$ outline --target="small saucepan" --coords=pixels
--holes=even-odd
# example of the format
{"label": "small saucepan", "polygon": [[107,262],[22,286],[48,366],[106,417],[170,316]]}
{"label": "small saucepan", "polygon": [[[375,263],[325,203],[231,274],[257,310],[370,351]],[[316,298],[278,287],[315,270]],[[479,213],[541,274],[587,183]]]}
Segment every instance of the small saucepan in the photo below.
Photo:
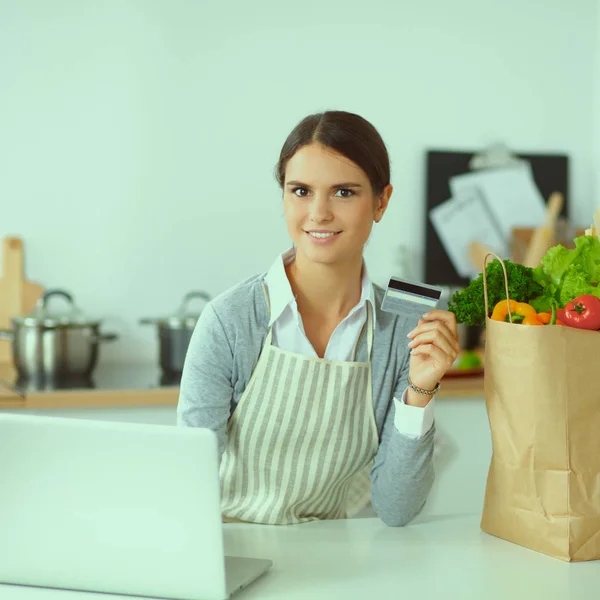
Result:
{"label": "small saucepan", "polygon": [[200,299],[207,303],[211,300],[210,294],[203,291],[190,291],[185,295],[177,312],[172,315],[160,318],[142,318],[139,323],[145,325],[151,324],[157,326],[159,343],[160,365],[163,372],[170,374],[181,374],[190,340],[201,312],[202,311],[191,312],[187,305],[194,299]]}

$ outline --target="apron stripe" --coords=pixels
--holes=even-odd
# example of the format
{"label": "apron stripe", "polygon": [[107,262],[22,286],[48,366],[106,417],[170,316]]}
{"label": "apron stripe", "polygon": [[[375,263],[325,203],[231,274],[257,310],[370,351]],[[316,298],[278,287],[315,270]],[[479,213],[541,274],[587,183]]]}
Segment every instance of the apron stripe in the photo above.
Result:
{"label": "apron stripe", "polygon": [[364,457],[364,442],[362,434],[363,425],[364,421],[368,419],[367,410],[367,403],[359,401],[358,395],[361,389],[365,389],[369,374],[368,369],[361,369],[358,373],[358,381],[353,390],[354,396],[354,400],[351,404],[351,408],[350,421],[353,427],[349,428],[350,444],[347,460],[347,466],[341,474],[342,486],[336,499],[339,503],[343,497],[346,498],[350,481],[357,468],[361,469],[364,467],[361,457]]}
{"label": "apron stripe", "polygon": [[313,509],[319,513],[323,513],[326,503],[327,497],[323,497],[323,490],[329,486],[339,467],[339,454],[335,452],[336,446],[345,435],[344,427],[342,426],[345,409],[341,395],[342,374],[344,370],[350,372],[339,365],[331,368],[334,372],[332,379],[332,389],[328,392],[333,398],[337,398],[339,402],[330,404],[327,408],[327,414],[329,418],[328,427],[322,438],[321,458],[315,468],[318,475],[318,486],[315,485],[311,502]]}
{"label": "apron stripe", "polygon": [[[367,504],[370,500],[370,474],[374,461],[374,456],[367,460],[365,466],[362,468],[360,476],[368,483],[368,486],[363,487],[355,481],[350,492],[350,496],[347,500],[352,504]],[[372,404],[360,404],[362,416],[359,422],[362,424],[362,440],[376,439],[377,446],[379,442],[379,435],[374,421],[368,419],[368,412],[373,412]],[[366,380],[366,386],[371,390],[372,384],[372,372],[370,368],[365,374]]]}
{"label": "apron stripe", "polygon": [[[242,490],[239,508],[241,514],[254,504],[258,494],[262,495],[264,487],[264,465],[261,461],[260,457],[263,452],[265,438],[269,420],[272,415],[272,408],[266,403],[260,402],[260,398],[266,395],[272,395],[276,397],[278,388],[277,381],[283,367],[284,355],[272,354],[272,360],[268,361],[267,366],[263,375],[264,381],[268,383],[257,398],[256,409],[254,413],[255,419],[248,428],[247,446],[243,447],[241,456],[245,456],[251,468],[249,476],[244,478],[247,488]],[[239,517],[243,520],[249,520],[250,514]]]}
{"label": "apron stripe", "polygon": [[[283,390],[288,389],[289,383],[288,378],[293,370],[293,365],[290,357],[284,354],[279,354],[278,359],[274,367],[274,372],[268,375],[273,377],[273,394],[277,400],[276,405],[269,410],[260,424],[257,445],[257,457],[254,461],[255,477],[258,482],[257,488],[261,491],[262,503],[269,498],[269,491],[268,478],[273,467],[272,460],[280,457],[273,457],[271,451],[270,444],[276,442],[278,438],[276,434],[280,428],[278,426],[287,407],[283,394]],[[245,512],[245,520],[257,520],[257,511],[262,508],[256,504]]]}
{"label": "apron stripe", "polygon": [[[316,423],[313,429],[310,446],[307,451],[305,467],[303,468],[301,489],[303,496],[302,500],[296,505],[297,510],[317,515],[319,507],[314,504],[315,494],[322,486],[322,463],[325,442],[330,435],[333,427],[333,414],[327,410],[327,404],[325,400],[329,394],[334,382],[331,364],[325,364],[323,369],[324,377],[321,390],[316,390],[319,392],[316,397],[320,400],[313,408],[316,419]],[[315,398],[311,398],[311,402],[315,402]]]}
{"label": "apron stripe", "polygon": [[[230,496],[235,494],[236,484],[236,475],[235,466],[232,462],[224,461],[223,457],[220,464],[221,492],[222,496]],[[233,426],[237,417],[236,413],[239,413],[241,401],[237,406],[227,425],[228,441],[228,446],[234,455],[239,455],[239,446],[241,431]],[[253,396],[256,383],[256,378],[252,376],[246,391],[249,396]]]}
{"label": "apron stripe", "polygon": [[[341,390],[344,367],[338,366],[333,367],[334,372],[332,393],[334,398],[339,398],[339,403],[331,415],[328,428],[325,432],[323,439],[323,448],[321,464],[315,465],[318,475],[318,483],[311,499],[311,503],[314,510],[321,512],[324,510],[327,498],[323,491],[329,488],[333,477],[340,465],[339,447],[341,442],[344,437],[344,432],[341,426],[343,415],[346,409],[344,406]],[[337,435],[332,434],[337,431]]]}
{"label": "apron stripe", "polygon": [[[288,465],[282,465],[280,460],[276,469],[271,469],[276,476],[271,486],[274,492],[273,502],[265,508],[265,513],[269,510],[275,515],[280,514],[288,504],[290,495],[289,484],[293,466],[298,461],[299,448],[305,435],[306,430],[303,425],[310,406],[307,401],[308,389],[300,383],[306,381],[309,370],[313,371],[311,363],[302,362],[296,364],[295,373],[299,376],[292,383],[293,398],[286,416],[288,423],[282,425],[282,431],[289,431],[288,441],[290,446],[285,447],[285,439],[278,437],[278,443],[274,451],[280,457],[287,449],[286,460],[292,467]],[[259,514],[258,518],[266,519],[266,514]]]}
{"label": "apron stripe", "polygon": [[[237,428],[240,434],[238,452],[238,456],[243,456],[252,470],[247,476],[240,470],[236,469],[236,492],[232,502],[240,506],[252,501],[252,495],[257,484],[257,476],[259,467],[255,459],[256,440],[260,433],[256,423],[260,424],[264,422],[267,405],[257,402],[254,411],[250,412],[249,417],[244,427]],[[272,390],[273,378],[273,364],[276,359],[276,354],[268,354],[268,359],[264,365],[263,370],[260,374],[261,386],[256,390],[258,398],[265,397],[268,391]]]}
{"label": "apron stripe", "polygon": [[[314,396],[314,390],[316,387],[317,376],[315,363],[308,362],[307,375],[307,379],[304,383],[302,397],[302,407],[297,416],[297,421],[294,426],[293,432],[298,432],[298,436],[295,444],[291,447],[288,455],[291,465],[287,468],[283,470],[283,476],[281,486],[280,509],[282,515],[287,519],[293,519],[293,500],[296,496],[294,494],[296,490],[294,483],[299,476],[300,464],[307,441],[307,427],[313,407],[311,400]],[[315,387],[307,385],[308,381],[315,382]]]}
{"label": "apron stripe", "polygon": [[[315,500],[316,503],[324,513],[341,504],[340,502],[332,502],[334,496],[339,496],[337,493],[333,495],[332,491],[336,486],[337,479],[332,476],[336,473],[342,474],[353,468],[353,464],[349,464],[348,448],[351,440],[351,436],[348,428],[338,428],[339,432],[335,440],[331,440],[332,451],[330,455],[325,458],[325,463],[329,465],[322,490]],[[352,400],[349,396],[348,392],[352,392],[354,388],[353,384],[359,373],[358,369],[352,369],[346,375],[346,381],[347,385],[342,389],[336,390],[336,396],[339,400],[337,411],[341,420],[342,416],[349,416],[352,406]],[[344,490],[340,488],[339,492],[343,495]]]}
{"label": "apron stripe", "polygon": [[265,432],[266,436],[264,446],[266,450],[264,456],[261,454],[261,464],[265,465],[266,479],[263,497],[263,505],[254,514],[254,519],[260,522],[266,518],[270,518],[279,495],[279,489],[277,485],[278,475],[286,469],[286,454],[289,450],[289,439],[285,439],[278,435],[268,438],[268,430],[281,431],[288,431],[293,419],[299,408],[299,393],[291,399],[284,396],[286,390],[296,390],[300,389],[298,382],[302,364],[286,354],[286,365],[280,374],[283,385],[281,389],[281,400],[278,410],[272,413],[273,417],[268,424]]}
{"label": "apron stripe", "polygon": [[310,495],[312,490],[309,486],[308,480],[311,462],[314,458],[314,452],[319,431],[322,424],[320,417],[321,407],[320,405],[325,403],[326,394],[321,392],[326,387],[328,371],[324,368],[318,368],[311,382],[311,388],[308,403],[310,406],[309,417],[305,423],[307,433],[300,451],[300,459],[296,467],[297,471],[294,478],[294,485],[292,489],[292,497],[294,500],[290,505],[294,513],[298,512],[300,506],[306,498],[310,499]]}
{"label": "apron stripe", "polygon": [[349,414],[347,419],[353,426],[346,429],[346,448],[344,464],[340,466],[339,474],[340,484],[336,491],[330,495],[330,501],[327,510],[332,510],[332,506],[337,506],[344,505],[348,489],[349,482],[356,470],[357,464],[357,460],[364,451],[357,439],[359,438],[358,433],[358,429],[361,424],[361,420],[365,418],[365,414],[361,409],[367,405],[363,402],[359,401],[360,390],[364,389],[365,380],[364,376],[366,369],[355,369],[355,375],[356,379],[346,399]]}

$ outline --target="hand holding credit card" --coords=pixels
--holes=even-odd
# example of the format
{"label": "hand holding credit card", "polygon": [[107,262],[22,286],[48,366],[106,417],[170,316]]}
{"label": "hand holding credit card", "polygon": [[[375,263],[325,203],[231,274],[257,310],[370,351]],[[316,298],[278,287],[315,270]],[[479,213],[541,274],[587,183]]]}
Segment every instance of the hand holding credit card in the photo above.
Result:
{"label": "hand holding credit card", "polygon": [[408,379],[409,389],[406,396],[406,403],[424,407],[436,392],[442,378],[451,367],[460,351],[455,314],[448,311],[436,310],[443,290],[434,286],[392,277],[389,282],[381,307],[382,310],[404,316],[416,322],[416,326],[408,335],[410,341],[408,345],[411,350]]}

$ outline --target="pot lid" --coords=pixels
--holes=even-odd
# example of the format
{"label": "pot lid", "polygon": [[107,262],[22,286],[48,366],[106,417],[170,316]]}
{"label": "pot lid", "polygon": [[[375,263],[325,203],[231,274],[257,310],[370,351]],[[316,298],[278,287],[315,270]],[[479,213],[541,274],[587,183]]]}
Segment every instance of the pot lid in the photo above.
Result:
{"label": "pot lid", "polygon": [[179,308],[174,314],[159,318],[145,318],[140,321],[143,324],[156,324],[172,328],[194,328],[203,309],[190,310],[189,303],[194,299],[198,298],[203,300],[207,304],[211,299],[210,295],[203,291],[190,291],[185,295]]}
{"label": "pot lid", "polygon": [[[86,318],[80,309],[76,306],[72,295],[63,290],[58,289],[48,290],[41,298],[40,298],[31,314],[13,319],[16,323],[30,326],[43,325],[47,327],[55,327],[60,326],[65,327],[72,326],[76,327],[97,325],[100,321]],[[52,297],[61,297],[67,301],[66,303],[62,302],[60,307],[57,302],[51,307],[48,300]]]}

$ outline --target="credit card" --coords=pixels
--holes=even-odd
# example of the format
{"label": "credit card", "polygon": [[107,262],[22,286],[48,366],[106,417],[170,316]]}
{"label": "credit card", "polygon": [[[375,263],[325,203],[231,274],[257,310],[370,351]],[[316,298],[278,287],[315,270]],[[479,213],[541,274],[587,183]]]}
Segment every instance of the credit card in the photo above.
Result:
{"label": "credit card", "polygon": [[423,314],[436,308],[439,302],[442,293],[442,289],[437,287],[422,283],[392,277],[388,284],[381,307],[382,310],[415,319],[421,319]]}

